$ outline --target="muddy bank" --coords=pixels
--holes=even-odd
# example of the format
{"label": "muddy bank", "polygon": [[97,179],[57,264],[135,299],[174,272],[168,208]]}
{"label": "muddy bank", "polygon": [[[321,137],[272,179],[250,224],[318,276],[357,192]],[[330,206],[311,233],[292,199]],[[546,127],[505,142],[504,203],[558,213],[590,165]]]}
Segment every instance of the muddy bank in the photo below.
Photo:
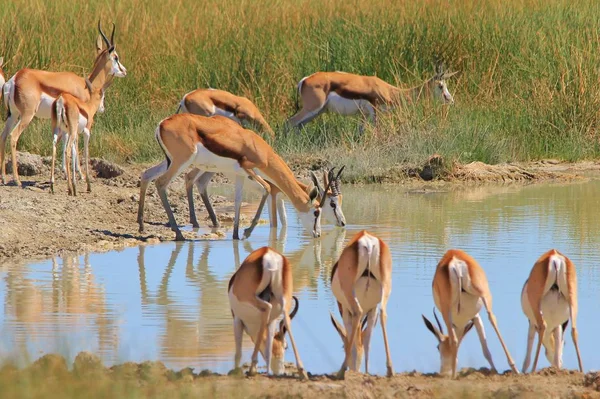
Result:
{"label": "muddy bank", "polygon": [[106,368],[95,355],[86,352],[78,353],[72,366],[68,367],[64,358],[55,354],[45,355],[23,369],[6,363],[0,370],[0,388],[6,397],[79,397],[84,391],[86,397],[196,397],[251,398],[257,397],[332,398],[340,397],[363,398],[396,397],[427,398],[454,398],[458,397],[497,398],[536,398],[543,397],[600,398],[600,374],[595,372],[584,374],[573,371],[545,369],[531,375],[515,375],[509,371],[502,374],[491,373],[488,369],[463,369],[456,380],[442,378],[436,374],[402,373],[390,378],[347,372],[345,380],[338,380],[332,375],[309,375],[309,381],[300,381],[293,375],[274,377],[259,375],[254,377],[218,375],[207,370],[199,371],[188,368],[178,371],[169,370],[162,362],[150,361],[139,363],[130,362]]}
{"label": "muddy bank", "polygon": [[[136,219],[139,191],[139,175],[149,165],[124,165],[118,167],[97,161],[93,163],[96,173],[92,183],[92,193],[81,192],[78,197],[67,197],[66,184],[60,172],[57,176],[56,194],[50,194],[48,161],[44,159],[36,164],[33,176],[22,176],[25,188],[0,184],[0,262],[46,258],[68,252],[101,251],[173,239],[174,235],[166,226],[166,216],[153,185],[149,187],[145,216],[145,233],[139,233]],[[492,166],[479,163],[463,165],[454,165],[449,169],[442,163],[430,160],[419,172],[399,166],[397,171],[387,171],[384,178],[374,180],[386,183],[400,183],[409,190],[417,188],[440,187],[451,189],[465,184],[498,183],[528,183],[552,180],[565,181],[582,179],[583,174],[600,172],[600,165],[592,162],[573,164],[567,164],[551,161],[520,165],[513,164]],[[183,232],[187,239],[221,239],[232,226],[233,214],[232,198],[212,195],[211,199],[222,224],[222,228],[209,230],[207,234],[199,235],[194,231]],[[188,223],[189,217],[182,176],[171,184],[169,196],[176,217],[181,224]],[[297,177],[308,180],[309,171],[322,166],[318,160],[291,160],[290,164]],[[211,224],[196,190],[195,203],[200,224],[206,228]],[[256,203],[243,205],[243,217],[248,221],[254,213]],[[420,176],[431,172],[436,178],[427,182]],[[219,179],[213,186],[227,181],[224,177]],[[79,183],[80,190],[84,189],[84,183]]]}

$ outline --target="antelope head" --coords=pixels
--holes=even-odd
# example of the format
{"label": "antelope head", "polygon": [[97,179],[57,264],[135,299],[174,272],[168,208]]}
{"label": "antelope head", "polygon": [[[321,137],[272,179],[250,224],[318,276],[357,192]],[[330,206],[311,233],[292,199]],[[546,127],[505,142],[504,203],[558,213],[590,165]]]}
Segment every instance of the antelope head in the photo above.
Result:
{"label": "antelope head", "polygon": [[[280,323],[279,331],[275,333],[272,345],[271,372],[272,371],[274,375],[280,375],[285,373],[284,357],[285,351],[287,348],[287,341],[285,340],[285,336],[287,332],[283,319]],[[299,302],[296,296],[292,296],[295,303],[295,307],[290,314],[290,321],[294,318],[299,308]]]}
{"label": "antelope head", "polygon": [[[323,171],[323,179],[325,186],[330,185],[331,189],[326,192],[321,185],[315,173],[311,171],[311,177],[314,184],[318,189],[321,195],[325,194],[325,202],[323,206],[323,215],[327,221],[341,227],[346,226],[346,220],[342,210],[341,176],[345,166],[342,166],[334,178],[334,168]],[[327,197],[329,198],[327,203]]]}
{"label": "antelope head", "polygon": [[107,82],[109,82],[114,77],[125,77],[127,74],[127,70],[120,62],[114,42],[115,25],[113,25],[110,42],[102,30],[100,20],[98,22],[98,28],[99,34],[96,45],[97,55],[98,53],[96,64],[102,65],[108,77]]}
{"label": "antelope head", "polygon": [[[301,222],[305,229],[312,232],[313,237],[317,238],[321,236],[321,219],[322,209],[325,204],[327,193],[330,188],[333,178],[328,181],[328,182],[324,190],[321,193],[317,186],[313,187],[309,194],[309,204],[313,204],[312,205],[307,212],[299,212],[299,215]],[[330,170],[330,176],[333,176],[333,172]],[[318,201],[314,202],[317,197],[320,197]]]}
{"label": "antelope head", "polygon": [[[438,341],[438,345],[437,348],[440,354],[440,374],[445,375],[451,375],[453,363],[455,360],[454,352],[452,346],[452,341],[448,335],[444,334],[443,329],[434,309],[434,316],[438,327],[435,327],[423,314],[422,317],[427,328],[431,331]],[[471,320],[465,327],[462,332],[457,331],[458,339],[456,350],[457,351],[460,344],[465,335],[473,328],[473,323]]]}
{"label": "antelope head", "polygon": [[449,72],[444,72],[442,65],[438,65],[436,68],[436,72],[434,76],[428,82],[430,91],[432,92],[434,98],[439,98],[446,104],[453,104],[454,102],[453,96],[451,94],[448,89],[446,80],[451,77],[455,75],[458,71],[447,73]]}

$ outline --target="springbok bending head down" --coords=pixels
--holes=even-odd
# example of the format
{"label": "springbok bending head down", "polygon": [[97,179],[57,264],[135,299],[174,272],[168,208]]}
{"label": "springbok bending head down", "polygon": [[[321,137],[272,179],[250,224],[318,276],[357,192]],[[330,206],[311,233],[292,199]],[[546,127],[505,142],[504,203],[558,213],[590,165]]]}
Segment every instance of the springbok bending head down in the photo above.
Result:
{"label": "springbok bending head down", "polygon": [[286,121],[287,128],[301,127],[324,112],[330,112],[345,115],[361,114],[376,124],[376,112],[389,110],[402,104],[416,101],[426,98],[432,98],[441,99],[444,104],[452,104],[454,100],[447,87],[447,80],[458,72],[446,73],[438,66],[435,75],[418,86],[406,89],[394,86],[375,76],[364,76],[341,72],[317,72],[301,80],[298,85],[298,93],[302,100],[302,109]]}
{"label": "springbok bending head down", "polygon": [[492,311],[492,298],[485,272],[475,260],[464,251],[453,249],[446,252],[437,266],[432,285],[435,306],[440,310],[449,335],[444,334],[440,322],[434,314],[439,327],[435,327],[425,316],[422,316],[426,327],[431,331],[438,341],[438,349],[440,353],[440,374],[451,374],[452,378],[456,377],[459,345],[466,334],[475,326],[478,333],[484,355],[493,370],[495,369],[491,354],[488,348],[484,328],[479,313],[482,306],[486,308],[489,319],[500,341],[512,371],[519,373],[498,329],[495,316]]}
{"label": "springbok bending head down", "polygon": [[318,198],[318,189],[306,190],[298,183],[289,167],[259,135],[222,116],[207,117],[186,113],[174,115],[162,121],[156,130],[156,137],[167,158],[164,162],[149,169],[141,178],[145,185],[140,184],[140,200],[138,206],[138,220],[140,231],[143,231],[143,216],[145,192],[148,181],[154,180],[172,229],[176,234],[176,241],[184,239],[175,219],[166,195],[166,189],[172,180],[190,166],[194,166],[200,170],[211,172],[220,172],[236,175],[234,232],[232,237],[239,240],[239,223],[244,182],[249,178],[265,190],[252,223],[243,234],[248,238],[258,222],[262,210],[271,191],[271,185],[263,179],[267,178],[286,195],[298,212],[302,225],[315,237],[321,237],[321,210],[326,196]]}
{"label": "springbok bending head down", "polygon": [[[267,372],[278,375],[285,372],[284,362],[285,336],[287,331],[291,341],[300,378],[304,379],[308,378],[298,353],[291,329],[291,320],[298,310],[298,300],[293,295],[293,284],[292,267],[286,257],[269,247],[264,247],[252,252],[240,266],[230,280],[228,290],[229,300],[234,321],[234,333],[236,346],[235,361],[235,369],[239,369],[241,359],[243,331],[247,333],[255,343],[249,375],[253,375],[257,373],[258,354],[260,351],[267,364]],[[296,304],[295,309],[290,313],[293,300]],[[278,326],[280,331],[275,331]]]}
{"label": "springbok bending head down", "polygon": [[522,308],[529,321],[529,326],[526,355],[521,372],[525,373],[530,363],[530,357],[536,330],[538,335],[538,341],[532,371],[535,372],[542,343],[545,349],[546,357],[553,367],[562,368],[562,352],[564,344],[564,335],[569,319],[571,323],[572,338],[576,351],[579,369],[583,373],[583,367],[578,342],[577,319],[578,306],[577,295],[577,279],[575,266],[570,259],[553,248],[541,256],[534,265],[528,278],[523,287],[521,297]]}
{"label": "springbok bending head down", "polygon": [[363,355],[365,353],[365,372],[368,373],[369,353],[370,340],[373,328],[376,322],[379,306],[381,324],[386,354],[387,376],[393,376],[393,367],[388,343],[386,326],[387,318],[387,303],[391,290],[391,283],[392,261],[389,247],[379,238],[363,230],[354,236],[342,252],[340,257],[332,269],[331,286],[334,295],[337,301],[339,310],[343,320],[343,325],[338,322],[331,313],[331,321],[341,337],[344,344],[345,355],[343,363],[337,376],[343,378],[347,367],[354,371],[359,371]]}

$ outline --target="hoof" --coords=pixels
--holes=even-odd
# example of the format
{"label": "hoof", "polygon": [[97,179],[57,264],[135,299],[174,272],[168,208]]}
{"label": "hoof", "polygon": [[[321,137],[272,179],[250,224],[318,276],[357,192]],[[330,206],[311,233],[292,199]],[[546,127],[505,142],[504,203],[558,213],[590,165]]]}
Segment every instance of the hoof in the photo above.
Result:
{"label": "hoof", "polygon": [[337,374],[337,378],[341,380],[345,379],[345,369],[341,369]]}
{"label": "hoof", "polygon": [[251,377],[257,375],[257,369],[255,364],[252,364],[247,374],[247,375]]}
{"label": "hoof", "polygon": [[185,237],[180,233],[178,234],[176,234],[175,241],[185,241]]}
{"label": "hoof", "polygon": [[387,377],[389,378],[394,376],[394,373],[392,367],[388,367],[387,370]]}
{"label": "hoof", "polygon": [[299,372],[299,379],[302,380],[307,380],[309,379],[307,373],[304,369],[300,369]]}

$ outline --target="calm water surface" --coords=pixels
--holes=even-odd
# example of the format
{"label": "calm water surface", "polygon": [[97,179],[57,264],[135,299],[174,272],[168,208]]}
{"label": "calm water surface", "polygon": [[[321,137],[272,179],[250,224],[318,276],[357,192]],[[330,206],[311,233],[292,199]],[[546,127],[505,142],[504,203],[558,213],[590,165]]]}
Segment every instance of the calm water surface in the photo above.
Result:
{"label": "calm water surface", "polygon": [[[551,184],[522,187],[488,187],[455,189],[448,192],[408,192],[394,187],[373,187],[345,188],[344,209],[349,224],[345,230],[324,225],[324,237],[315,241],[303,233],[292,208],[288,208],[290,227],[272,233],[267,225],[259,226],[249,241],[233,242],[229,231],[227,240],[168,243],[100,254],[60,258],[22,266],[6,266],[0,270],[0,358],[35,359],[45,353],[61,353],[71,360],[82,349],[98,353],[107,364],[127,361],[160,360],[173,368],[191,367],[226,372],[232,367],[234,347],[232,321],[227,298],[227,283],[238,264],[253,250],[267,244],[283,252],[294,265],[294,288],[300,300],[300,309],[292,325],[305,368],[314,373],[335,372],[342,362],[342,342],[329,322],[329,311],[336,309],[329,285],[330,270],[346,242],[360,229],[369,229],[389,244],[393,255],[393,289],[388,307],[388,331],[395,370],[437,371],[439,362],[435,339],[424,326],[420,315],[432,316],[431,280],[437,262],[445,250],[454,246],[469,251],[485,269],[489,280],[500,330],[519,368],[523,362],[528,322],[520,309],[520,291],[536,258],[553,246],[568,255],[578,267],[580,343],[585,370],[600,369],[600,353],[593,343],[600,325],[599,311],[600,181],[566,185]],[[467,335],[459,351],[459,367],[487,367],[476,333]],[[370,371],[385,374],[385,358],[379,324],[372,339]],[[508,368],[502,349],[485,315],[483,319],[495,364],[501,369]],[[576,359],[569,330],[564,351],[564,366],[575,369]],[[249,361],[251,344],[246,336],[243,361]],[[293,362],[291,346],[286,355]],[[548,365],[542,354],[540,366]]]}

